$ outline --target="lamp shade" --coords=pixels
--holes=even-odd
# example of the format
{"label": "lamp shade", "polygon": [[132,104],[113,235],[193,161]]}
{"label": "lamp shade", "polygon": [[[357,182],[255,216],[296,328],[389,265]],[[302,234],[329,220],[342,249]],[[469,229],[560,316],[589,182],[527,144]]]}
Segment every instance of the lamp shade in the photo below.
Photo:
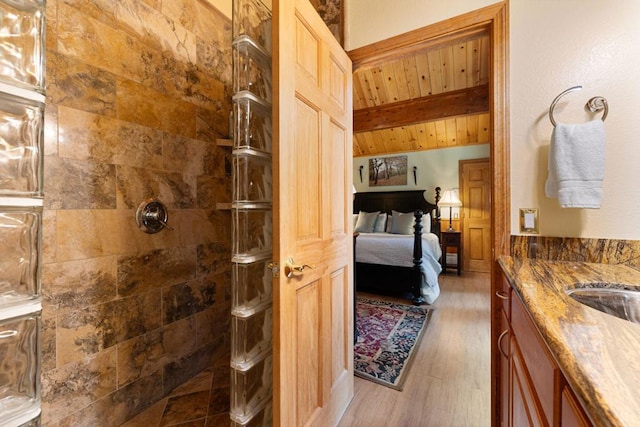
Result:
{"label": "lamp shade", "polygon": [[462,203],[457,196],[456,191],[452,190],[445,190],[442,197],[438,202],[438,206],[443,207],[458,207],[462,206]]}

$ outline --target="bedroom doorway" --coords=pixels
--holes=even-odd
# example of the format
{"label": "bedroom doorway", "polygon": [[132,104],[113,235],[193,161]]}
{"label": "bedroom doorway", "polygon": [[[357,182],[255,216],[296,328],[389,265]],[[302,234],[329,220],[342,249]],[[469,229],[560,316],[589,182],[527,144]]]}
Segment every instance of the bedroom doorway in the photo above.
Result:
{"label": "bedroom doorway", "polygon": [[[460,43],[481,33],[489,34],[488,77],[489,119],[486,125],[490,147],[490,159],[491,195],[500,195],[500,197],[491,197],[490,266],[493,278],[496,257],[509,253],[510,213],[508,112],[507,99],[508,31],[507,21],[508,15],[508,2],[501,2],[459,16],[347,52],[353,63],[353,70],[383,64],[412,56],[417,52],[423,52],[454,43]],[[374,138],[370,145],[381,146]]]}

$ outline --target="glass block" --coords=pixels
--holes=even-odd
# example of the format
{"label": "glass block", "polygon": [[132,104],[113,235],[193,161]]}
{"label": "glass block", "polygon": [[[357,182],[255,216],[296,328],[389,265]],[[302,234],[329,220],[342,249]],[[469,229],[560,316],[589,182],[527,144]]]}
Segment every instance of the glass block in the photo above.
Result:
{"label": "glass block", "polygon": [[271,270],[267,265],[269,261],[260,261],[255,263],[245,264],[234,264],[233,271],[233,303],[232,314],[240,316],[249,316],[265,306],[270,304],[272,300],[272,274]]}
{"label": "glass block", "polygon": [[271,398],[272,392],[272,356],[269,354],[262,360],[246,371],[242,371],[234,369],[231,370],[231,418],[237,422],[244,423],[248,421],[259,412],[262,405],[265,401]]}
{"label": "glass block", "polygon": [[0,321],[0,425],[20,425],[29,420],[29,417],[18,424],[18,420],[23,419],[27,413],[39,411],[40,404],[39,357],[40,312]]}
{"label": "glass block", "polygon": [[268,53],[261,48],[251,39],[247,36],[243,36],[233,41],[234,78],[233,85],[234,93],[242,91],[248,91],[267,102],[271,102],[272,98],[272,85],[271,58]]}
{"label": "glass block", "polygon": [[263,101],[246,91],[243,91],[233,96],[235,122],[234,137],[234,148],[245,148],[270,153],[272,145],[272,126],[271,107]]}
{"label": "glass block", "polygon": [[233,178],[233,202],[271,203],[272,199],[272,172],[271,157],[252,150],[235,150],[233,158],[234,171]]}
{"label": "glass block", "polygon": [[233,37],[234,39],[243,35],[247,35],[268,52],[272,52],[272,15],[271,11],[265,4],[258,0],[233,0]]}
{"label": "glass block", "polygon": [[45,84],[44,79],[45,72],[44,65],[45,43],[44,45],[45,25],[44,0],[5,0],[0,3],[0,79],[10,84],[36,90],[40,93],[44,93]]}
{"label": "glass block", "polygon": [[273,309],[269,307],[247,318],[232,316],[232,341],[231,366],[236,369],[245,370],[254,364],[263,354],[271,349],[272,343],[272,335]]}
{"label": "glass block", "polygon": [[272,213],[270,209],[257,209],[237,208],[232,210],[233,232],[233,256],[242,257],[248,259],[259,256],[269,254],[272,249]]}
{"label": "glass block", "polygon": [[262,405],[256,409],[256,413],[249,419],[242,422],[232,419],[231,426],[234,427],[269,427],[273,425],[273,409],[272,401],[267,401]]}
{"label": "glass block", "polygon": [[0,309],[12,306],[39,298],[40,294],[40,256],[41,250],[42,208],[35,207],[31,208],[14,208],[0,207]]}
{"label": "glass block", "polygon": [[40,416],[38,416],[26,422],[19,425],[19,427],[40,427],[41,425],[41,420]]}
{"label": "glass block", "polygon": [[0,196],[38,197],[42,195],[43,144],[44,130],[44,104],[0,92]]}

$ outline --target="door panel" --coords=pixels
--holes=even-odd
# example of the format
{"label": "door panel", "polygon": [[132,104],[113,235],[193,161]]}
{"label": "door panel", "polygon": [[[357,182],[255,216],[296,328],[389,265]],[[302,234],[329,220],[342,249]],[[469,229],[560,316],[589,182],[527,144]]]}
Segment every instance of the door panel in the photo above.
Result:
{"label": "door panel", "polygon": [[470,271],[489,272],[491,267],[491,174],[490,163],[488,159],[460,161],[460,173],[461,189],[460,194],[463,205],[463,213],[462,217],[463,223],[462,241],[463,245],[463,270]]}
{"label": "door panel", "polygon": [[274,283],[274,424],[284,426],[335,425],[353,397],[353,258],[351,213],[352,205],[352,114],[351,61],[307,0],[275,0],[273,5],[274,35],[274,258],[281,263],[281,271],[289,258],[293,258],[300,268],[289,277],[281,273]]}

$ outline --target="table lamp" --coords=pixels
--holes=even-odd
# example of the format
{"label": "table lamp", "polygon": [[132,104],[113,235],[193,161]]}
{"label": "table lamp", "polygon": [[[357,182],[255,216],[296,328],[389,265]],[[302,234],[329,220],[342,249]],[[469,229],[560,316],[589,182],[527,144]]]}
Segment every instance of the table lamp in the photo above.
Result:
{"label": "table lamp", "polygon": [[449,227],[447,231],[453,231],[452,224],[452,207],[461,207],[462,203],[459,199],[457,195],[455,190],[445,190],[443,195],[441,199],[439,200],[438,205],[440,207],[449,207],[450,211],[449,218]]}

